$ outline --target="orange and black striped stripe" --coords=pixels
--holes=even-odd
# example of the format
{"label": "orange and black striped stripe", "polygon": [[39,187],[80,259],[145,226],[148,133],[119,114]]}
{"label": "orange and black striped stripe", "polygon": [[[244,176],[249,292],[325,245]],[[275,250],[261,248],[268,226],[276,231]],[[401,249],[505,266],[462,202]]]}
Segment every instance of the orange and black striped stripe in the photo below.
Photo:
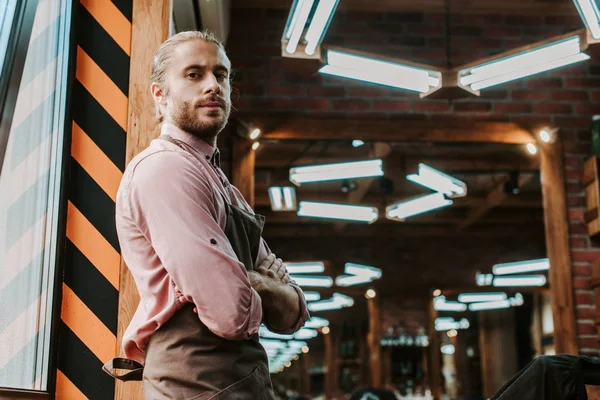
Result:
{"label": "orange and black striped stripe", "polygon": [[71,102],[73,109],[69,202],[67,217],[66,264],[63,294],[56,392],[56,398],[60,400],[85,399],[112,399],[114,395],[114,381],[101,370],[101,365],[116,355],[120,252],[114,220],[116,192],[125,167],[125,157],[130,51],[132,0],[81,0],[76,13],[77,51],[75,74]]}

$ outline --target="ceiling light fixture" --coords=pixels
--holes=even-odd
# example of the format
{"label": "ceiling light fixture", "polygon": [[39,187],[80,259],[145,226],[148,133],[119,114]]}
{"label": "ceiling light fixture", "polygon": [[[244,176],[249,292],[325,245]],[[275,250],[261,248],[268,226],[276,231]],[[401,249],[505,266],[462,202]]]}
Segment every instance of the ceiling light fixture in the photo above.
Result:
{"label": "ceiling light fixture", "polygon": [[290,278],[297,283],[300,287],[320,287],[327,288],[332,287],[333,283],[333,279],[331,277],[319,276],[311,276],[295,275],[291,275]]}
{"label": "ceiling light fixture", "polygon": [[580,15],[586,26],[589,30],[593,38],[597,40],[600,39],[600,11],[597,4],[595,0],[574,0],[574,2]]}
{"label": "ceiling light fixture", "polygon": [[495,301],[499,301],[507,299],[507,294],[503,292],[499,292],[495,293],[469,293],[459,294],[458,299],[459,302],[468,303],[478,302]]}
{"label": "ceiling light fixture", "polygon": [[302,201],[299,204],[298,216],[307,217],[338,219],[371,223],[378,219],[378,212],[377,208],[373,207],[350,205]]}
{"label": "ceiling light fixture", "polygon": [[321,297],[319,292],[311,291],[303,291],[305,299],[308,302],[312,301],[316,301],[320,300]]}
{"label": "ceiling light fixture", "polygon": [[296,0],[289,15],[284,35],[285,40],[287,44],[285,48],[288,54],[294,54],[298,46],[311,10],[315,0]]}
{"label": "ceiling light fixture", "polygon": [[442,73],[438,71],[410,65],[407,63],[402,63],[377,59],[334,50],[327,50],[326,63],[319,71],[324,74],[332,75],[408,90],[419,92],[423,95],[428,94],[438,89],[442,86]]}
{"label": "ceiling light fixture", "polygon": [[506,275],[524,273],[537,272],[542,271],[546,271],[550,269],[550,264],[549,259],[545,258],[544,259],[540,259],[516,262],[508,263],[497,264],[493,266],[492,270],[494,275]]}
{"label": "ceiling light fixture", "polygon": [[510,300],[502,300],[500,301],[495,301],[475,303],[469,304],[469,310],[474,311],[478,311],[509,308],[511,307]]}
{"label": "ceiling light fixture", "polygon": [[540,287],[545,285],[547,281],[545,275],[522,275],[520,276],[503,276],[495,277],[493,281],[493,286],[498,287],[524,287],[528,286],[535,287]]}
{"label": "ceiling light fixture", "polygon": [[381,269],[369,266],[351,263],[346,263],[344,271],[346,275],[338,276],[335,281],[336,285],[345,287],[368,283],[380,278],[383,275]]}
{"label": "ceiling light fixture", "polygon": [[461,87],[473,92],[507,82],[589,59],[588,55],[582,52],[582,41],[580,35],[569,35],[571,36],[549,43],[544,43],[536,47],[526,49],[518,53],[510,52],[497,56],[491,61],[461,69],[458,76]]}
{"label": "ceiling light fixture", "polygon": [[271,207],[273,211],[293,211],[297,209],[296,200],[296,193],[294,187],[282,187],[274,186],[269,188],[269,196]]}
{"label": "ceiling light fixture", "polygon": [[409,180],[443,194],[450,198],[461,197],[466,196],[467,190],[465,183],[424,164],[420,163],[418,167],[418,174],[411,174],[407,176]]}
{"label": "ceiling light fixture", "polygon": [[383,169],[383,164],[381,159],[376,159],[372,160],[330,164],[311,166],[294,167],[289,170],[289,180],[297,186],[299,186],[304,183],[318,182],[334,180],[352,179],[370,177],[381,176],[384,174]]}
{"label": "ceiling light fixture", "polygon": [[437,311],[452,311],[461,312],[467,310],[467,305],[462,303],[457,302],[453,302],[447,301],[445,296],[439,296],[433,299],[434,305],[434,309]]}
{"label": "ceiling light fixture", "polygon": [[445,196],[441,193],[434,193],[391,205],[386,208],[386,215],[388,219],[403,221],[407,218],[413,216],[430,211],[451,205],[453,201],[445,198]]}
{"label": "ceiling light fixture", "polygon": [[329,321],[326,319],[314,316],[313,315],[310,319],[305,322],[304,327],[308,328],[317,329],[329,326]]}
{"label": "ceiling light fixture", "polygon": [[317,302],[313,302],[308,304],[308,310],[315,312],[333,310],[337,310],[342,308],[349,307],[353,306],[354,301],[351,297],[338,293],[334,293],[330,299]]}
{"label": "ceiling light fixture", "polygon": [[339,0],[320,0],[305,36],[306,47],[304,51],[307,55],[312,56],[321,42],[323,38],[339,2]]}
{"label": "ceiling light fixture", "polygon": [[325,267],[323,262],[284,262],[284,263],[289,274],[298,274],[317,273],[321,273],[325,271]]}
{"label": "ceiling light fixture", "polygon": [[250,134],[249,136],[251,140],[255,140],[256,139],[260,136],[261,132],[262,131],[258,128],[255,128]]}

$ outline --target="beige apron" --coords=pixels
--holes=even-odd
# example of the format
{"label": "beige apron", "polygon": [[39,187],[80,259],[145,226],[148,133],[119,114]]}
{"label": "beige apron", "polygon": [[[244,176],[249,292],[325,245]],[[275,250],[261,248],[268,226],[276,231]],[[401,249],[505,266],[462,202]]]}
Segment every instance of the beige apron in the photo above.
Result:
{"label": "beige apron", "polygon": [[[226,340],[212,333],[201,321],[193,311],[193,305],[189,304],[182,308],[152,335],[146,350],[145,367],[131,360],[115,359],[106,364],[103,369],[113,377],[123,380],[143,380],[144,400],[176,399],[189,400],[273,400],[274,396],[268,368],[268,358],[256,334],[248,340],[236,341]],[[253,214],[230,204],[224,198],[227,215],[225,232],[238,258],[245,266],[248,271],[252,270],[258,253],[264,221],[264,216]],[[183,148],[179,142],[163,134],[160,138],[174,143]],[[126,375],[117,375],[114,368],[131,370]]]}

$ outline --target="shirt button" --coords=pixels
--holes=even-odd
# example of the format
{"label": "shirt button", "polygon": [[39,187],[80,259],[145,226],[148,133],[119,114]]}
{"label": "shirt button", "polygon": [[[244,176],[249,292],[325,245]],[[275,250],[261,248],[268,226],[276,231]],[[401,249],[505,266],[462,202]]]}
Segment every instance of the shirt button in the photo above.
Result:
{"label": "shirt button", "polygon": [[211,238],[210,241],[211,244],[216,245],[217,243],[217,241],[213,238]]}
{"label": "shirt button", "polygon": [[211,156],[207,155],[204,157],[208,160],[211,158],[209,157]]}

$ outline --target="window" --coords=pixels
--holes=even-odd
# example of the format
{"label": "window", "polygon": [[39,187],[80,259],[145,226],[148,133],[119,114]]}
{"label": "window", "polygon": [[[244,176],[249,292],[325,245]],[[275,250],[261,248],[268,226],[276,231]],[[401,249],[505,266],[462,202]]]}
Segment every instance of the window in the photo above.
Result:
{"label": "window", "polygon": [[[48,386],[51,334],[55,286],[62,167],[63,161],[68,57],[72,2],[68,0],[42,0],[38,2],[8,0],[0,5],[0,62],[4,78],[13,80],[0,88],[17,87],[16,102],[4,93],[0,93],[6,100],[0,103],[0,115],[11,122],[9,128],[1,126],[0,139],[7,143],[5,149],[0,144],[0,284],[0,387],[47,391]],[[30,37],[24,39],[27,7],[35,7],[35,12]],[[29,43],[24,63],[20,70],[13,57],[24,44]],[[18,87],[14,79],[20,80]]]}

